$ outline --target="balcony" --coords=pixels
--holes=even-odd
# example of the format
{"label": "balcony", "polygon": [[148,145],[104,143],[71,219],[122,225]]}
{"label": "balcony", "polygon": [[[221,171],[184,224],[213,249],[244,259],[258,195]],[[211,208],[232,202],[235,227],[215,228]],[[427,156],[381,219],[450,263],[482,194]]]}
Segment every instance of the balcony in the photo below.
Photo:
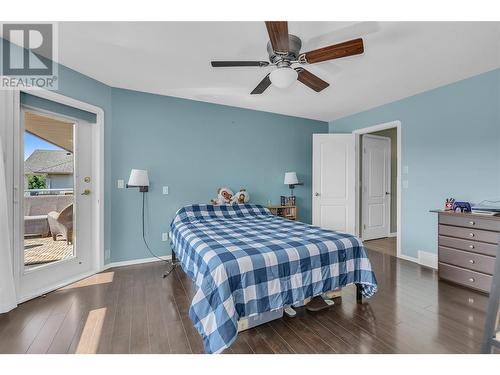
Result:
{"label": "balcony", "polygon": [[74,255],[73,236],[73,189],[26,189],[24,193],[24,263],[26,268],[33,268],[42,265],[62,260],[70,257]]}

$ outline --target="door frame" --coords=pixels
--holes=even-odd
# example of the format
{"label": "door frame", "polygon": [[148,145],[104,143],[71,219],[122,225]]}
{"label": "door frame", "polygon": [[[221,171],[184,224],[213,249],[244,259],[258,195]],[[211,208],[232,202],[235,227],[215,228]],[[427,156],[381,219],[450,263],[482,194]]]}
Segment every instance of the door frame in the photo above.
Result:
{"label": "door frame", "polygon": [[[377,139],[388,141],[389,147],[389,160],[384,160],[385,163],[388,164],[388,170],[389,172],[387,184],[388,184],[388,191],[392,190],[391,189],[391,178],[392,174],[391,161],[392,154],[391,149],[391,140],[389,137],[374,135],[370,133],[360,135],[360,140],[368,138]],[[359,232],[359,236],[363,239],[363,225],[365,217],[364,218],[363,201],[363,184],[364,168],[360,168],[360,182],[359,187],[360,209],[360,216],[361,216]],[[391,210],[391,203],[389,199],[388,208],[385,213],[386,218],[384,219],[388,222],[387,237],[391,236],[390,220],[392,211]],[[364,167],[363,162],[363,156],[361,156],[359,160],[360,160],[360,166]],[[360,149],[361,155],[364,155],[364,151]],[[364,143],[360,143],[364,147]]]}
{"label": "door frame", "polygon": [[[93,154],[92,167],[96,172],[96,179],[93,185],[94,191],[92,205],[92,230],[94,234],[91,242],[91,251],[93,258],[90,271],[80,274],[44,289],[38,290],[26,295],[20,295],[20,269],[19,264],[20,250],[23,246],[23,242],[20,236],[13,236],[12,243],[14,276],[18,304],[33,298],[38,295],[52,291],[100,271],[104,268],[104,111],[99,107],[50,91],[41,89],[31,90],[16,89],[6,93],[4,102],[6,111],[5,120],[8,128],[5,136],[7,144],[11,145],[7,152],[7,188],[12,191],[12,195],[9,199],[10,216],[12,221],[11,233],[20,233],[20,213],[14,211],[14,202],[22,196],[19,181],[14,179],[16,168],[20,169],[19,162],[19,155],[14,155],[14,142],[22,142],[23,138],[18,135],[21,124],[21,102],[20,97],[22,92],[89,112],[95,114],[97,130],[92,132],[92,143],[97,146]],[[37,109],[38,112],[43,112]]]}
{"label": "door frame", "polygon": [[[402,140],[401,121],[398,120],[392,121],[354,130],[352,133],[355,134],[356,140],[356,149],[359,150],[360,141],[362,135],[379,131],[395,128],[397,133],[397,229],[396,234],[397,238],[396,242],[397,258],[407,259],[407,256],[403,255],[401,251],[402,236],[401,223],[401,198],[402,186],[401,182],[402,176],[402,160],[401,156],[402,152],[402,145],[401,138]],[[356,199],[356,212],[360,213],[361,182],[360,166],[361,164],[360,153],[358,150],[356,153],[356,192],[357,190]],[[358,236],[361,236],[361,229],[359,226],[359,220],[357,220],[357,232]],[[409,260],[415,261],[411,257]]]}

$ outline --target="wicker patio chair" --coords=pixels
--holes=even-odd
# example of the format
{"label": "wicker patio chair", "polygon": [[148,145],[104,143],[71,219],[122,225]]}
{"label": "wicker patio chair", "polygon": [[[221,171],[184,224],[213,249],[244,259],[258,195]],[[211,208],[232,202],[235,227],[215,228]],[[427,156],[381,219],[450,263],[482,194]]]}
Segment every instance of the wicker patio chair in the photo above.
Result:
{"label": "wicker patio chair", "polygon": [[68,245],[73,242],[73,203],[64,208],[61,212],[52,211],[48,213],[47,217],[48,219],[50,231],[52,235],[53,240],[56,241],[58,235],[62,235],[66,240]]}

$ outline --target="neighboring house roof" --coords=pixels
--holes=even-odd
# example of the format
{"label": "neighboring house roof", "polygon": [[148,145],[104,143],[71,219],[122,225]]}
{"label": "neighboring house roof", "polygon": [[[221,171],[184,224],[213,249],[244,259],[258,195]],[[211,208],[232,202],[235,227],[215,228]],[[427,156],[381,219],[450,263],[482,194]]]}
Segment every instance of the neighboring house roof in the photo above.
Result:
{"label": "neighboring house roof", "polygon": [[24,167],[25,174],[73,174],[73,154],[63,150],[36,150],[25,160]]}

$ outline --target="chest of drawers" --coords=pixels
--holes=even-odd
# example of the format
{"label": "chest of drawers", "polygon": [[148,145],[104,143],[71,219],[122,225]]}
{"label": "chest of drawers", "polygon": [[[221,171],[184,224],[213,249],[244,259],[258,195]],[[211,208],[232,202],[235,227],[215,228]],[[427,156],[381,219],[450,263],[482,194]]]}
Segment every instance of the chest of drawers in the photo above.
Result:
{"label": "chest of drawers", "polygon": [[481,216],[476,214],[441,211],[436,211],[438,215],[438,268],[439,278],[488,293],[490,290],[499,240],[500,230],[500,216]]}

